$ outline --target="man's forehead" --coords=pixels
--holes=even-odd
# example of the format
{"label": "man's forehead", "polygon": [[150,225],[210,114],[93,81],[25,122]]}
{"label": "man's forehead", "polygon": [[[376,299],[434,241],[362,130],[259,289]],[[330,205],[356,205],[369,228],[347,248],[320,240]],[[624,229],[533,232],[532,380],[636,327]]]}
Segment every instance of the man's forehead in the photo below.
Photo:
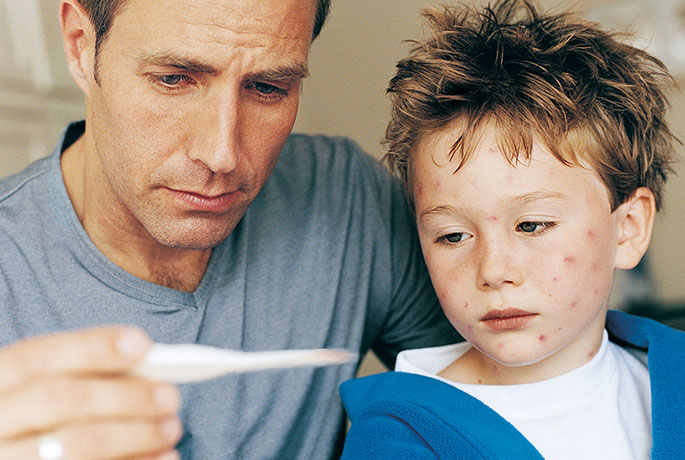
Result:
{"label": "man's forehead", "polygon": [[127,0],[114,21],[113,28],[119,23],[125,22],[128,26],[140,29],[144,27],[151,31],[157,31],[171,35],[177,35],[196,40],[228,40],[237,41],[240,37],[245,41],[256,41],[260,35],[274,39],[289,41],[310,41],[316,13],[316,0]]}

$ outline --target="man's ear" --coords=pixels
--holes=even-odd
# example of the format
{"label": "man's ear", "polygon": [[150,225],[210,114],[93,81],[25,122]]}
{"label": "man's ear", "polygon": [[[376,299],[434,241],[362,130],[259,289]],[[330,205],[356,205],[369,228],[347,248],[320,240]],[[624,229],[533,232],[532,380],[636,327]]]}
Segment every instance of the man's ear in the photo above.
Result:
{"label": "man's ear", "polygon": [[651,190],[645,187],[640,187],[622,204],[615,211],[618,228],[618,242],[615,261],[615,268],[622,269],[632,269],[637,265],[645,253],[649,245],[656,213],[656,208],[654,195]]}
{"label": "man's ear", "polygon": [[67,64],[71,74],[76,83],[87,96],[89,93],[90,84],[94,81],[94,70],[95,32],[90,17],[78,0],[62,0],[60,4],[59,15]]}

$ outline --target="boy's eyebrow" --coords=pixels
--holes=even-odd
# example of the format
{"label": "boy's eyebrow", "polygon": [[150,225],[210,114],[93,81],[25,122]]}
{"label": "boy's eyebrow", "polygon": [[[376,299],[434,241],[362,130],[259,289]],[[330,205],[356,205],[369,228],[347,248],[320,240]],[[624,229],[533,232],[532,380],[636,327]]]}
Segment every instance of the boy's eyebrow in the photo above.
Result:
{"label": "boy's eyebrow", "polygon": [[538,191],[526,193],[503,200],[503,205],[520,205],[529,204],[537,201],[554,200],[560,200],[568,198],[564,193],[558,192]]}
{"label": "boy's eyebrow", "polygon": [[[500,203],[501,207],[518,206],[540,201],[555,200],[560,200],[568,198],[568,196],[560,192],[536,191],[502,199]],[[459,209],[451,205],[441,205],[425,208],[419,215],[419,220],[423,220],[428,219],[434,216],[443,215],[452,215],[456,216],[460,214]]]}
{"label": "boy's eyebrow", "polygon": [[[163,51],[158,52],[146,53],[139,54],[136,59],[149,64],[167,67],[172,67],[184,71],[192,73],[199,73],[213,75],[219,73],[218,69],[208,64],[193,59],[180,56],[171,52]],[[297,79],[303,79],[309,76],[307,61],[299,61],[297,62],[270,69],[248,73],[245,78],[248,80],[272,80],[277,81]]]}

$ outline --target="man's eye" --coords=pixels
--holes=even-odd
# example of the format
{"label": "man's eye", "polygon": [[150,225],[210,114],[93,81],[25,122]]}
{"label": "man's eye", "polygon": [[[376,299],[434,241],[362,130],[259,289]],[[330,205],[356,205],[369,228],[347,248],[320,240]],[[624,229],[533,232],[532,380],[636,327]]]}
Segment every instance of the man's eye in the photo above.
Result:
{"label": "man's eye", "polygon": [[170,75],[163,75],[159,77],[159,81],[164,84],[168,86],[176,86],[183,82],[187,81],[187,77],[183,75],[179,74],[174,74]]}
{"label": "man's eye", "polygon": [[261,93],[266,94],[272,94],[280,89],[272,85],[260,82],[255,82],[254,85],[255,89]]}

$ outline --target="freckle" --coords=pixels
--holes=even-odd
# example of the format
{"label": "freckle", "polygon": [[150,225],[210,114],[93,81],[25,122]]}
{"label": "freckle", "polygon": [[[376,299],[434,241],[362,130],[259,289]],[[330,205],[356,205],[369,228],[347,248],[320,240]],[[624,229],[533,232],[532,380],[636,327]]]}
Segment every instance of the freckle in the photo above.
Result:
{"label": "freckle", "polygon": [[545,335],[540,334],[542,335],[539,336],[539,340],[542,341],[544,341],[546,339]]}
{"label": "freckle", "polygon": [[479,378],[478,381],[479,384],[482,384],[482,379]]}
{"label": "freckle", "polygon": [[571,301],[570,308],[576,308],[578,304],[578,301],[573,301],[572,303]]}
{"label": "freckle", "polygon": [[576,259],[572,256],[568,256],[564,258],[564,262],[571,264],[575,264],[576,263]]}
{"label": "freckle", "polygon": [[554,295],[550,293],[549,295],[548,293],[548,297],[550,297],[550,298]]}
{"label": "freckle", "polygon": [[562,329],[560,326],[557,331],[558,332],[560,332]]}

